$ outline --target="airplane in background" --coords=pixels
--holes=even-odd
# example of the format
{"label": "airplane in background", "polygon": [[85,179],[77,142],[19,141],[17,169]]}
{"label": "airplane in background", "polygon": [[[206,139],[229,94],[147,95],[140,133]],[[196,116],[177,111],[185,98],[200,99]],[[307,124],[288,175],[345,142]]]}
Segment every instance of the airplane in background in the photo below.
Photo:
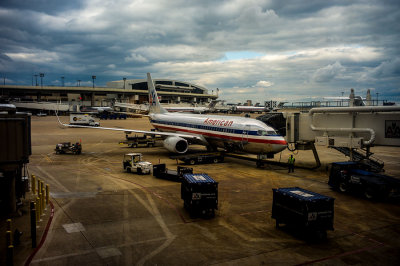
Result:
{"label": "airplane in background", "polygon": [[276,111],[280,110],[283,106],[285,102],[280,102],[275,108],[264,106],[248,106],[238,105],[233,107],[233,111],[236,112],[248,113],[248,112],[252,113],[259,112],[257,113],[267,112]]}
{"label": "airplane in background", "polygon": [[84,106],[80,106],[79,110],[82,112],[86,112],[101,113],[106,111],[107,112],[111,112],[115,110],[111,107],[98,107]]}
{"label": "airplane in background", "polygon": [[349,96],[324,97],[323,99],[325,100],[332,101],[339,101],[348,102],[348,105],[351,106],[366,106],[371,104],[372,103],[371,92],[370,94],[370,89],[367,90],[366,98],[364,98],[361,96],[355,95],[354,89],[352,88],[351,88]]}
{"label": "airplane in background", "polygon": [[252,112],[250,113],[256,112],[260,113],[265,112],[269,112],[269,109],[267,107],[261,106],[246,106],[238,105],[234,107],[233,106],[233,111],[236,112]]}
{"label": "airplane in background", "polygon": [[218,101],[213,101],[206,107],[201,107],[195,106],[191,107],[169,106],[164,106],[165,109],[169,112],[177,112],[192,113],[196,113],[201,114],[213,111],[213,110],[215,106]]}
{"label": "airplane in background", "polygon": [[[207,107],[189,106],[185,107],[177,106],[164,106],[165,109],[170,112],[175,112],[194,113],[198,113],[200,114],[209,112],[213,111],[217,101],[212,101]],[[148,112],[149,110],[149,105],[139,104],[121,103],[117,102],[113,104],[116,107],[120,107],[129,109],[141,112]]]}
{"label": "airplane in background", "polygon": [[[80,126],[74,125],[74,127],[78,127],[119,131],[140,133],[148,135],[160,135],[164,138],[163,142],[166,149],[171,152],[182,154],[186,153],[190,144],[198,144],[206,146],[210,150],[215,150],[218,148],[223,148],[231,152],[238,151],[242,151],[260,156],[265,155],[270,159],[275,153],[279,153],[287,147],[287,143],[283,137],[277,134],[273,128],[258,120],[250,118],[231,116],[178,113],[170,113],[160,104],[153,81],[149,73],[147,73],[147,78],[149,93],[149,119],[156,131],[147,131],[131,129],[96,127]],[[67,124],[63,124],[59,121],[64,126],[70,126]]]}
{"label": "airplane in background", "polygon": [[[324,100],[329,101],[335,101],[339,102],[341,101],[348,102],[352,99],[350,97],[346,96],[333,96],[331,97],[323,97]],[[354,106],[366,106],[365,100],[366,99],[360,96],[354,96]]]}

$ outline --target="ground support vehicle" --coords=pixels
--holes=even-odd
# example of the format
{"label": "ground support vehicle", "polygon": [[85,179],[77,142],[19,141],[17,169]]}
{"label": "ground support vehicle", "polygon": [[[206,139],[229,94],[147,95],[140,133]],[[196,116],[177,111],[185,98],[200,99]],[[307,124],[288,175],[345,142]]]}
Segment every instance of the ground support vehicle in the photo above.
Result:
{"label": "ground support vehicle", "polygon": [[140,153],[129,153],[124,155],[123,163],[123,167],[128,173],[135,172],[138,174],[149,174],[151,173],[152,163],[145,161],[142,160],[142,154]]}
{"label": "ground support vehicle", "polygon": [[56,154],[63,154],[70,153],[77,154],[81,154],[82,150],[82,146],[81,143],[77,142],[75,144],[71,144],[71,142],[64,142],[66,143],[61,143],[57,144],[55,150]]}
{"label": "ground support vehicle", "polygon": [[192,154],[188,154],[173,156],[169,157],[172,159],[177,159],[182,161],[186,164],[188,164],[192,165],[200,163],[217,163],[222,162],[224,161],[224,157],[222,153],[216,152],[214,153],[204,153]]}
{"label": "ground support vehicle", "polygon": [[334,230],[333,226],[334,216],[334,198],[329,197],[297,187],[291,187],[287,188],[283,188],[273,189],[272,218],[276,220],[276,226],[278,229],[281,223],[285,224],[290,228],[294,228],[296,233],[300,233],[307,238],[317,238],[322,239],[326,238],[326,230]]}
{"label": "ground support vehicle", "polygon": [[150,136],[147,135],[139,136],[136,135],[132,137],[129,137],[127,134],[126,136],[126,140],[118,142],[120,143],[118,144],[127,144],[129,147],[134,148],[141,146],[151,147],[155,146],[156,142],[156,140],[159,140],[163,138],[159,137],[155,137],[154,135]]}
{"label": "ground support vehicle", "polygon": [[153,166],[153,175],[157,178],[164,179],[177,182],[181,182],[184,174],[187,173],[193,173],[193,168],[189,168],[180,166],[178,166],[176,172],[175,170],[171,170],[166,168],[166,164],[158,164]]}
{"label": "ground support vehicle", "polygon": [[328,183],[332,188],[341,192],[350,192],[362,194],[368,199],[384,199],[390,197],[398,197],[400,194],[400,179],[385,175],[365,170],[365,165],[358,162],[336,162],[332,164]]}
{"label": "ground support vehicle", "polygon": [[70,114],[70,125],[89,126],[93,126],[95,127],[100,126],[100,123],[95,121],[95,118],[88,114],[77,114],[74,113]]}
{"label": "ground support vehicle", "polygon": [[206,174],[202,173],[200,174],[184,174],[181,185],[181,197],[184,202],[184,208],[189,211],[191,217],[200,215],[210,217],[215,217],[215,209],[218,209],[218,182],[215,181],[210,177]]}

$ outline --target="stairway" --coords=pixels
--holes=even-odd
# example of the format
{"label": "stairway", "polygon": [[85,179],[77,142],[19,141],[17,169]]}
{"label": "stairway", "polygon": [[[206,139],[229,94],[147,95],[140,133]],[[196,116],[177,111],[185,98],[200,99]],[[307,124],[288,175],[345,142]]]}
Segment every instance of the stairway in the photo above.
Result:
{"label": "stairway", "polygon": [[[383,161],[375,157],[371,156],[372,155],[368,156],[367,155],[366,151],[358,149],[353,149],[353,161],[360,162],[366,165],[370,170],[375,172],[379,172],[383,171],[384,163]],[[340,147],[330,146],[330,148],[332,148],[344,154],[345,156],[350,157],[350,153],[351,149],[346,147]]]}

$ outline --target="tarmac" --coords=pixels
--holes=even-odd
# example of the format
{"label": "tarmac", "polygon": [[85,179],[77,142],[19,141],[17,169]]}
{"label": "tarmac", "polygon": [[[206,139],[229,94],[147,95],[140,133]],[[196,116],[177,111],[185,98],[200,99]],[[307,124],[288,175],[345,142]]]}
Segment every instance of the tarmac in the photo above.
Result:
{"label": "tarmac", "polygon": [[[398,201],[370,201],[360,196],[340,193],[332,190],[327,184],[329,163],[349,160],[345,156],[334,150],[323,147],[317,147],[322,166],[315,170],[311,170],[315,163],[312,151],[294,152],[297,168],[289,175],[286,167],[274,164],[257,169],[254,162],[226,157],[224,163],[193,165],[194,173],[206,173],[219,183],[219,203],[215,218],[191,218],[183,207],[179,183],[158,179],[150,175],[140,175],[124,172],[122,165],[123,154],[131,152],[142,152],[145,160],[154,163],[167,163],[167,168],[176,169],[178,161],[169,158],[169,154],[160,142],[153,148],[132,148],[117,144],[126,137],[122,132],[91,129],[61,127],[54,116],[42,117],[32,117],[32,154],[28,166],[29,174],[34,174],[50,186],[52,208],[49,204],[38,226],[38,243],[43,239],[41,247],[36,250],[31,248],[28,206],[31,192],[27,192],[25,203],[21,210],[22,215],[13,217],[14,227],[23,232],[20,245],[14,248],[14,265],[83,265],[301,265],[309,264],[326,265],[400,265],[400,206]],[[309,241],[297,232],[275,227],[275,220],[271,218],[272,188],[296,186],[335,198],[334,231],[328,231],[326,241]],[[400,147],[373,147],[372,152],[385,163],[386,174],[400,178]],[[147,118],[133,118],[125,120],[100,120],[102,126],[148,130],[152,128]],[[55,145],[62,142],[82,142],[82,155],[59,155],[54,152]],[[291,152],[286,150],[276,155],[274,161],[286,162]],[[204,146],[190,146],[191,150],[206,151]],[[65,123],[69,117],[60,117]],[[4,256],[0,264],[5,262]]]}

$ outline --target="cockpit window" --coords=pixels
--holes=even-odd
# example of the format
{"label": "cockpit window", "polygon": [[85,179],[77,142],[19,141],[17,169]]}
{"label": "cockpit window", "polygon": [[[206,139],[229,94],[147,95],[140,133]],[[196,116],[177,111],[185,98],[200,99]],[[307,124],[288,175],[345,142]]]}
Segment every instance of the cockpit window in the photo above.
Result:
{"label": "cockpit window", "polygon": [[266,136],[267,135],[267,131],[263,130],[258,130],[258,135],[262,136]]}
{"label": "cockpit window", "polygon": [[278,134],[274,131],[272,130],[267,131],[263,130],[259,130],[257,131],[258,135],[263,136],[272,135],[276,135]]}

